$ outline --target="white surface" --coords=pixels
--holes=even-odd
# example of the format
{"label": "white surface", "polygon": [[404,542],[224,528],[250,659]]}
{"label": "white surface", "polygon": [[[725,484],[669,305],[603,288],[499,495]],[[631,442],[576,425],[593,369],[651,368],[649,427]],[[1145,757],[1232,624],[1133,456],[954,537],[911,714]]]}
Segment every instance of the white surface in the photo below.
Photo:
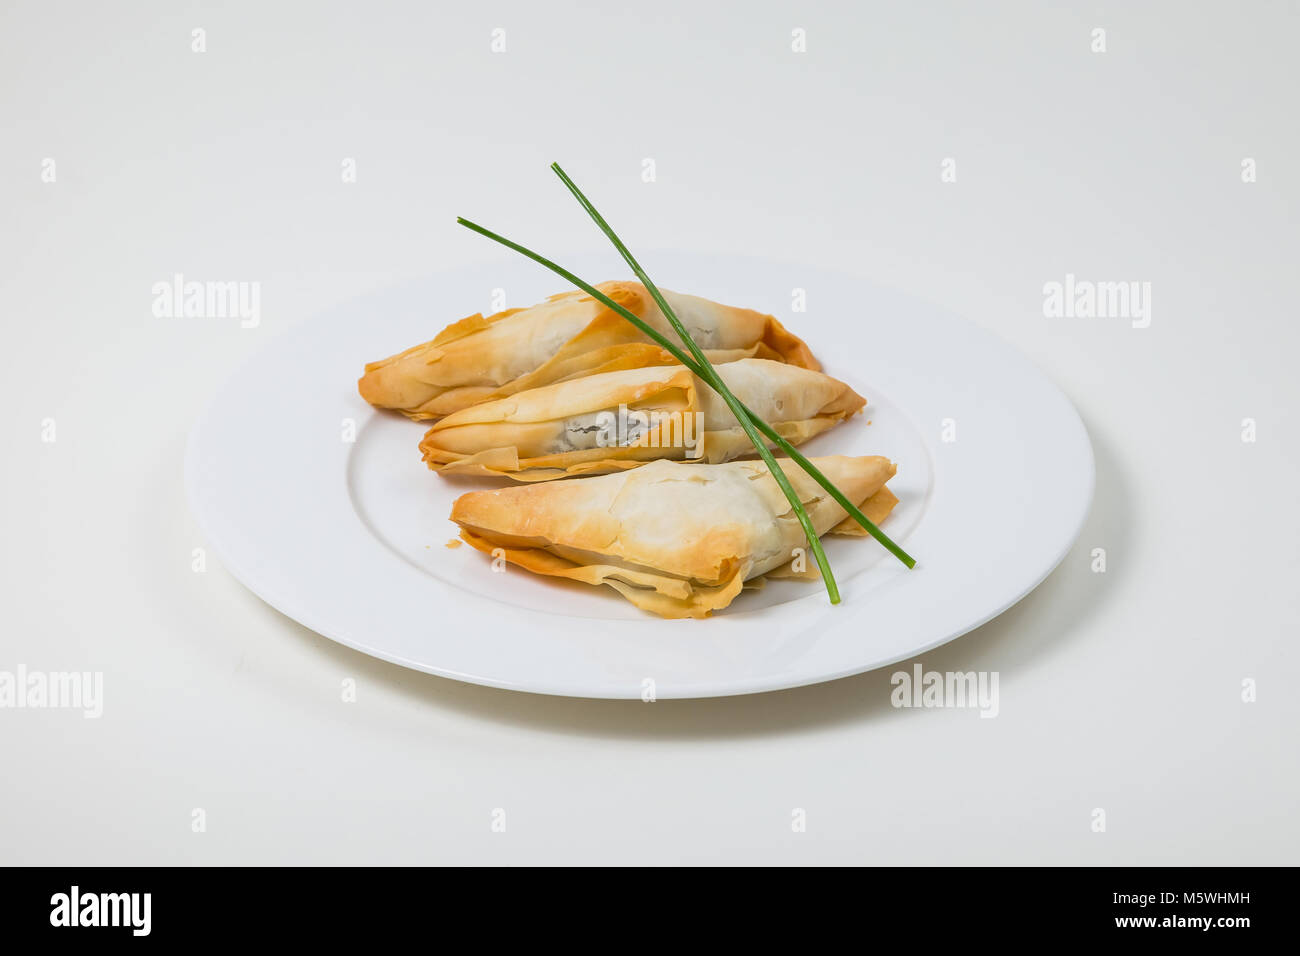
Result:
{"label": "white surface", "polygon": [[[820,583],[780,581],[744,594],[710,621],[664,621],[637,609],[608,588],[572,587],[508,567],[503,575],[474,550],[442,547],[459,530],[447,520],[454,500],[469,489],[502,487],[501,480],[445,480],[419,461],[417,445],[429,426],[367,407],[352,384],[365,357],[377,358],[432,337],[428,311],[452,317],[471,312],[477,290],[496,282],[538,302],[556,285],[529,261],[448,273],[344,305],[277,338],[222,387],[191,433],[186,462],[187,495],[204,535],[230,572],[267,603],[320,634],[377,657],[433,674],[513,690],[596,698],[696,698],[770,691],[841,678],[912,657],[965,633],[1011,606],[1053,570],[1074,542],[1090,506],[1094,480],[1093,453],[1078,415],[1061,392],[1024,358],[982,330],[920,303],[876,290],[857,279],[745,258],[643,252],[662,284],[731,303],[760,307],[799,281],[816,289],[819,311],[777,316],[812,343],[834,343],[826,368],[870,399],[864,413],[806,446],[809,456],[886,454],[901,470],[889,484],[900,500],[884,529],[920,562],[911,572],[870,539],[825,542],[844,601],[832,607]],[[564,261],[579,275],[594,275],[595,262]],[[309,422],[297,413],[304,404],[313,409]]]}
{"label": "white surface", "polygon": [[[59,5],[19,2],[1,12],[0,311],[5,325],[2,667],[103,670],[106,704],[98,722],[67,711],[0,711],[0,861],[50,863],[209,862],[1297,862],[1297,597],[1295,224],[1299,211],[1295,6],[962,4],[665,6],[572,14],[508,3],[481,10],[339,4]],[[559,158],[635,247],[740,253],[852,272],[970,318],[1032,357],[1078,406],[1097,453],[1098,494],[1079,544],[1040,589],[998,620],[920,660],[928,670],[998,670],[1001,714],[891,709],[889,669],[821,686],[744,698],[647,704],[536,697],[459,684],[371,660],[295,626],[238,585],[210,554],[206,573],[193,573],[191,549],[207,546],[188,514],[181,485],[185,435],[216,386],[277,333],[335,304],[447,267],[509,259],[452,223],[459,212],[556,251],[600,248],[588,222],[545,168]],[[150,287],[173,274],[262,282],[262,324],[153,318]],[[1153,283],[1153,322],[1043,318],[1042,285],[1066,275]],[[1089,53],[1090,30],[1107,28],[1108,53]],[[208,53],[189,52],[194,26],[208,29]],[[808,53],[790,53],[793,27],[808,29]],[[508,53],[488,52],[495,26],[507,28]],[[340,184],[340,161],[357,158],[358,182]],[[1259,182],[1240,182],[1244,156],[1257,158]],[[942,158],[957,159],[958,182],[939,182]],[[57,159],[58,182],[40,182],[42,158]],[[1241,703],[1242,679],[1258,680],[1258,702]],[[1258,442],[1240,442],[1244,417],[1258,420]],[[792,808],[807,810],[807,833],[791,832]],[[44,418],[57,420],[57,443],[39,441]],[[190,831],[194,807],[207,810],[207,833]],[[1107,833],[1090,831],[1094,807],[1107,810]],[[340,702],[342,680],[357,681],[357,703]],[[657,182],[640,181],[644,157],[656,158]],[[1106,574],[1089,570],[1096,547],[1108,553]],[[490,831],[496,807],[507,811],[507,832]]]}

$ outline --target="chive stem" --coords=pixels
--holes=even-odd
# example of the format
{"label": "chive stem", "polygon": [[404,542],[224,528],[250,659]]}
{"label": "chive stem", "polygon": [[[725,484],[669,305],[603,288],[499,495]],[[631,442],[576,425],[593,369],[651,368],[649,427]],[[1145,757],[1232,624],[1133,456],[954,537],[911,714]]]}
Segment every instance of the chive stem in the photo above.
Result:
{"label": "chive stem", "polygon": [[705,353],[693,339],[671,306],[636,259],[599,212],[557,163],[552,163],[553,170],[615,247],[646,288],[693,357],[706,382],[721,396],[763,460],[792,507],[803,529],[820,571],[832,605],[841,602],[838,587],[818,534],[797,493],[756,428],[748,412],[718,374]]}
{"label": "chive stem", "polygon": [[[688,355],[639,317],[567,269],[526,247],[463,217],[457,217],[457,223],[536,262],[602,303],[628,321],[650,339],[663,348],[695,375],[708,382],[702,368]],[[751,414],[755,426],[813,478],[858,524],[909,568],[915,567],[915,560],[862,513],[817,467],[765,421]]]}

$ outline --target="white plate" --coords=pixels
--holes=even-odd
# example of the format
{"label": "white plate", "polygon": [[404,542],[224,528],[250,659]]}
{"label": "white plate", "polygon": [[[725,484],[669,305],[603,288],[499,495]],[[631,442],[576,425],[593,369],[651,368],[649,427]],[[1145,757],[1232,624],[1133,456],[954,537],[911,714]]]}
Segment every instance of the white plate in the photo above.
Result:
{"label": "white plate", "polygon": [[[494,289],[505,289],[511,306],[528,305],[564,288],[559,280],[524,259],[443,275],[347,305],[276,337],[223,388],[192,431],[185,468],[191,505],[212,547],[237,578],[272,606],[322,635],[393,663],[460,680],[518,690],[585,697],[640,698],[649,679],[658,698],[705,697],[760,692],[839,678],[906,659],[972,630],[1021,599],[1060,562],[1082,527],[1093,493],[1093,457],[1086,431],[1068,399],[1027,360],[988,333],[924,304],[844,276],[757,260],[657,253],[642,259],[662,286],[773,313],[808,342],[828,370],[870,400],[864,415],[808,444],[807,454],[883,454],[899,463],[892,486],[902,502],[883,527],[919,561],[910,572],[869,539],[826,539],[844,601],[832,608],[820,583],[785,581],[742,595],[731,607],[707,620],[663,621],[636,610],[610,589],[544,580],[516,568],[494,574],[484,554],[444,546],[456,529],[446,518],[455,495],[494,482],[443,479],[425,469],[416,446],[427,426],[369,408],[354,388],[363,364],[430,338],[450,321],[489,308]],[[594,281],[625,275],[612,255],[567,259],[566,264]],[[794,289],[806,290],[807,310],[790,314]]]}

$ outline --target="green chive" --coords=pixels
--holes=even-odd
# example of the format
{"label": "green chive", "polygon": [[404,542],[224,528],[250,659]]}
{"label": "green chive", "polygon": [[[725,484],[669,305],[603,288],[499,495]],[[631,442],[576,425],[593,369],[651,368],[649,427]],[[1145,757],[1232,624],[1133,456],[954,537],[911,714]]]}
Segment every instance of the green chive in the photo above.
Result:
{"label": "green chive", "polygon": [[652,296],[694,359],[704,381],[721,396],[765,463],[793,509],[804,531],[824,581],[831,604],[840,603],[839,591],[818,534],[796,492],[755,426],[748,412],[718,374],[705,353],[693,339],[660,291],[606,221],[556,162],[551,167],[619,252]]}
{"label": "green chive", "polygon": [[[463,226],[533,260],[580,289],[623,317],[650,339],[662,347],[694,374],[707,381],[702,369],[694,360],[643,320],[570,271],[535,252],[463,217],[458,217],[457,222]],[[916,561],[862,513],[814,464],[762,419],[750,413],[755,426],[810,475],[861,526],[910,569],[915,566]]]}

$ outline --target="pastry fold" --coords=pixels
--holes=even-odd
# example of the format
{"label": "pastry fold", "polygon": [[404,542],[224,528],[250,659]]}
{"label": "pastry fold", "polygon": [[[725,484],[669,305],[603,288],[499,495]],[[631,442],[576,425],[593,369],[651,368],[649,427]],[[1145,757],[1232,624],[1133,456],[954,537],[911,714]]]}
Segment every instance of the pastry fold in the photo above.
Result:
{"label": "pastry fold", "polygon": [[[754,447],[720,396],[680,364],[606,372],[550,385],[470,407],[442,419],[427,432],[420,446],[425,461],[435,472],[503,476],[525,482],[626,470],[656,459],[700,461],[715,464],[755,452]],[[748,359],[717,365],[716,370],[739,400],[792,444],[800,444],[859,411],[867,402],[848,385],[823,373],[764,359]]]}
{"label": "pastry fold", "polygon": [[[450,325],[432,340],[367,366],[357,385],[362,397],[375,406],[396,409],[416,420],[435,420],[478,403],[579,376],[626,368],[676,364],[668,352],[648,340],[631,323],[589,295],[578,291],[556,295],[531,308],[507,310],[487,317],[477,314]],[[748,357],[767,358],[819,371],[820,367],[804,342],[787,331],[773,316],[696,297],[662,290],[692,337],[715,364]],[[676,344],[679,337],[640,283],[614,280],[596,287]]]}
{"label": "pastry fold", "polygon": [[[460,536],[474,548],[534,573],[613,588],[638,607],[666,618],[701,617],[729,605],[749,580],[798,573],[793,561],[812,566],[812,557],[797,555],[796,549],[808,549],[803,530],[787,500],[762,460],[698,466],[659,459],[631,472],[467,493],[454,502],[450,518],[460,526]],[[834,456],[813,459],[814,464],[877,525],[884,520],[898,501],[885,485],[897,469],[887,458]],[[779,460],[818,533],[850,533],[861,528],[811,477],[789,460]]]}

